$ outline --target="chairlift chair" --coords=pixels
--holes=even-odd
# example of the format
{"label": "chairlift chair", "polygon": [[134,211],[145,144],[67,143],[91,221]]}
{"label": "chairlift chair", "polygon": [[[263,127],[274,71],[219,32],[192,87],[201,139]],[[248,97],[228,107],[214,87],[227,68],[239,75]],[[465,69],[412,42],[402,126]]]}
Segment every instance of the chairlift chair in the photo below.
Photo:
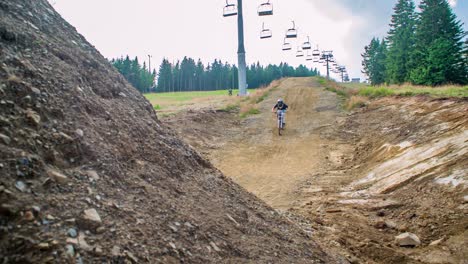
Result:
{"label": "chairlift chair", "polygon": [[309,52],[308,53],[307,51],[306,61],[312,61],[313,59],[312,53],[311,55]]}
{"label": "chairlift chair", "polygon": [[304,55],[303,49],[302,51],[300,47],[299,46],[296,53],[296,57],[303,57]]}
{"label": "chairlift chair", "polygon": [[303,43],[302,48],[304,50],[310,50],[312,48],[312,44],[311,46],[309,35],[307,38],[307,41]]}
{"label": "chairlift chair", "polygon": [[286,34],[286,38],[297,38],[297,29],[295,27],[295,23],[296,22],[292,21],[293,25],[293,27],[287,30]]}
{"label": "chairlift chair", "polygon": [[317,45],[316,50],[315,48],[312,52],[313,56],[318,58],[320,56],[320,52]]}
{"label": "chairlift chair", "polygon": [[272,31],[270,29],[266,29],[264,24],[263,22],[262,31],[260,33],[260,38],[262,39],[271,38],[272,36]]}
{"label": "chairlift chair", "polygon": [[258,15],[260,16],[264,16],[273,15],[273,6],[270,2],[270,0],[269,0],[266,2],[261,4],[258,9]]}
{"label": "chairlift chair", "polygon": [[287,42],[286,38],[284,38],[284,42],[282,48],[283,51],[288,51],[292,49],[292,47],[291,43]]}
{"label": "chairlift chair", "polygon": [[229,4],[229,2],[230,1],[226,0],[226,5],[223,9],[223,16],[225,17],[236,16],[238,13],[237,6],[234,4]]}

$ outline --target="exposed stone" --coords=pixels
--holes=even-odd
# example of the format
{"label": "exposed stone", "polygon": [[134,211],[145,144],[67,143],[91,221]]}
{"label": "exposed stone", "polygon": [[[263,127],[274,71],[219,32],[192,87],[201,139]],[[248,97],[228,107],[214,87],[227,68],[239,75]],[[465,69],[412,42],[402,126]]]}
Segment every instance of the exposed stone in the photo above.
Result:
{"label": "exposed stone", "polygon": [[390,220],[386,220],[385,223],[388,228],[395,229],[397,228],[397,224],[394,222]]}
{"label": "exposed stone", "polygon": [[84,232],[80,232],[78,239],[78,245],[80,248],[81,249],[87,251],[91,251],[94,249],[86,242],[85,237],[86,237]]}
{"label": "exposed stone", "polygon": [[115,247],[114,245],[111,251],[111,254],[114,256],[120,256],[120,247],[119,247],[115,245]]}
{"label": "exposed stone", "polygon": [[38,88],[34,87],[32,87],[31,90],[34,94],[39,96],[41,93],[41,92]]}
{"label": "exposed stone", "polygon": [[79,242],[77,238],[67,238],[66,241],[67,244],[78,245]]}
{"label": "exposed stone", "polygon": [[70,237],[75,238],[76,238],[78,234],[76,230],[77,229],[71,228],[69,229],[68,229],[67,233]]}
{"label": "exposed stone", "polygon": [[96,231],[97,234],[101,234],[105,233],[106,230],[105,227],[101,226],[97,228]]}
{"label": "exposed stone", "polygon": [[40,249],[44,249],[42,250],[49,249],[50,246],[49,243],[40,243],[36,246]]}
{"label": "exposed stone", "polygon": [[98,213],[95,209],[86,209],[82,214],[79,220],[79,224],[85,229],[94,230],[102,224],[102,221]]}
{"label": "exposed stone", "polygon": [[74,257],[75,255],[75,250],[73,245],[69,244],[67,244],[66,247],[66,252],[69,256]]}
{"label": "exposed stone", "polygon": [[127,251],[125,251],[125,255],[130,259],[132,263],[138,263],[138,258],[135,257],[131,252]]}
{"label": "exposed stone", "polygon": [[78,138],[82,138],[84,135],[84,134],[83,130],[79,129],[77,129],[75,130],[75,134]]}
{"label": "exposed stone", "polygon": [[26,116],[29,121],[36,126],[40,124],[41,118],[39,114],[31,109],[27,109],[26,112]]}
{"label": "exposed stone", "polygon": [[96,246],[94,250],[95,254],[100,255],[104,252],[103,251],[101,247],[100,246]]}
{"label": "exposed stone", "polygon": [[59,134],[62,139],[64,139],[64,140],[69,142],[73,141],[73,138],[71,137],[67,134],[63,132],[60,132]]}
{"label": "exposed stone", "polygon": [[0,139],[5,145],[9,145],[11,142],[11,138],[5,135],[0,133]]}
{"label": "exposed stone", "polygon": [[434,246],[438,245],[443,242],[444,239],[442,238],[437,240],[436,240],[430,243],[429,246]]}
{"label": "exposed stone", "polygon": [[32,206],[31,208],[36,216],[37,215],[41,212],[41,210],[39,206]]}
{"label": "exposed stone", "polygon": [[221,251],[219,247],[213,242],[210,242],[210,244],[213,249],[218,252]]}
{"label": "exposed stone", "polygon": [[86,173],[88,176],[89,177],[92,179],[96,180],[96,181],[100,179],[100,178],[97,172],[93,170],[90,170],[86,171]]}
{"label": "exposed stone", "polygon": [[68,177],[61,173],[53,169],[48,169],[47,171],[47,175],[48,175],[50,179],[54,180],[55,182],[63,184],[63,183],[67,183],[69,181]]}
{"label": "exposed stone", "polygon": [[27,221],[33,221],[35,219],[34,214],[30,211],[26,211],[23,217],[24,220]]}
{"label": "exposed stone", "polygon": [[26,192],[27,190],[27,185],[22,181],[17,181],[15,184],[15,186],[18,190],[22,192]]}
{"label": "exposed stone", "polygon": [[404,246],[408,246],[412,247],[417,246],[421,244],[420,240],[417,235],[413,234],[414,233],[405,232],[395,237],[396,244],[403,247]]}

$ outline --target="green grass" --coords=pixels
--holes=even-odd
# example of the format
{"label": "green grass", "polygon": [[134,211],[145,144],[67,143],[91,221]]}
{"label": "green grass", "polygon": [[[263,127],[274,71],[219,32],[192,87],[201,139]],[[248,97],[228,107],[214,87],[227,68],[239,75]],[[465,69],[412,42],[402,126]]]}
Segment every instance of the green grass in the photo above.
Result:
{"label": "green grass", "polygon": [[449,85],[437,87],[418,86],[408,85],[403,85],[399,86],[395,85],[385,86],[370,86],[366,84],[350,83],[343,84],[339,83],[328,82],[325,86],[327,90],[333,91],[341,96],[349,97],[355,95],[357,95],[372,98],[391,96],[416,96],[423,95],[435,98],[468,98],[468,86],[461,86]]}
{"label": "green grass", "polygon": [[[147,99],[151,101],[158,100],[162,100],[177,101],[181,102],[188,101],[198,98],[204,97],[223,96],[228,96],[228,90],[217,90],[215,91],[199,91],[179,92],[157,93],[149,93],[144,95]],[[233,90],[233,96],[237,96],[238,90]],[[248,89],[248,92],[252,92],[254,89]]]}
{"label": "green grass", "polygon": [[395,91],[389,88],[385,87],[366,87],[359,89],[358,95],[373,98],[381,97],[390,96],[395,94]]}
{"label": "green grass", "polygon": [[239,104],[229,104],[224,107],[225,108],[220,109],[221,111],[230,112],[239,110],[239,106],[240,108]]}
{"label": "green grass", "polygon": [[240,114],[241,119],[242,118],[245,118],[251,115],[261,114],[259,113],[261,113],[259,109],[255,108],[252,108],[247,111]]}
{"label": "green grass", "polygon": [[160,110],[163,108],[158,104],[153,107],[155,110]]}

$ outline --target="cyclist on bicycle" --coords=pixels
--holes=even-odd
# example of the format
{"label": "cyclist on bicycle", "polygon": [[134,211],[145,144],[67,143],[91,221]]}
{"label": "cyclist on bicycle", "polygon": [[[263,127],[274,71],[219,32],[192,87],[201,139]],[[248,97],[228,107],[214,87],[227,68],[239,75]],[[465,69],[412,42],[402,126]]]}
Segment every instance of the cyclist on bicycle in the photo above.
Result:
{"label": "cyclist on bicycle", "polygon": [[277,111],[282,111],[283,115],[283,126],[285,126],[285,113],[288,108],[288,104],[287,106],[281,98],[277,100],[277,102],[272,109],[272,112],[275,113],[275,109]]}

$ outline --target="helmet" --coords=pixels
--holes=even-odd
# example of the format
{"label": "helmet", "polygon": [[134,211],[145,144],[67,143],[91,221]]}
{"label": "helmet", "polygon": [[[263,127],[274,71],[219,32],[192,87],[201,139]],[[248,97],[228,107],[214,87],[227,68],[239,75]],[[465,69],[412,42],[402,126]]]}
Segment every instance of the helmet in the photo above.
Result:
{"label": "helmet", "polygon": [[280,98],[276,101],[279,102],[283,102],[283,99]]}

